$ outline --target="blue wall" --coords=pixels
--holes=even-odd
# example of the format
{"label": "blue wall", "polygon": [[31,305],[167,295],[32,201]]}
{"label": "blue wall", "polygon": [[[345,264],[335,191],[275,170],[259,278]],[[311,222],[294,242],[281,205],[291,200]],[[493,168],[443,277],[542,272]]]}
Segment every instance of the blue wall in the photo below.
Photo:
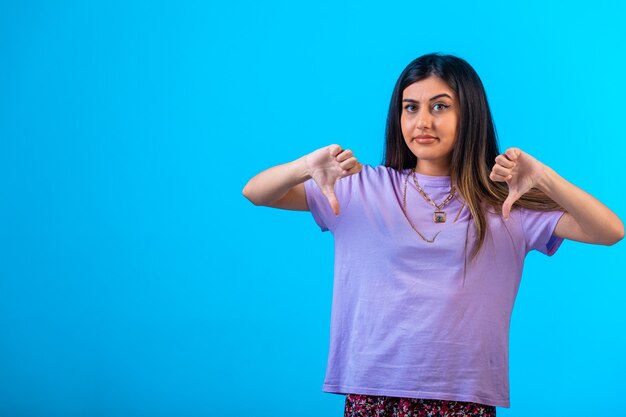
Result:
{"label": "blue wall", "polygon": [[[626,217],[623,171],[626,142],[623,130],[626,7],[619,1],[585,3],[529,2],[503,6],[502,2],[381,2],[376,7],[359,2],[114,2],[16,2],[0,2],[0,416],[342,416],[343,396],[321,393],[327,353],[332,279],[332,236],[320,232],[309,214],[253,207],[240,193],[247,180],[261,170],[334,142],[353,149],[363,163],[380,163],[387,105],[396,78],[407,63],[422,53],[440,51],[460,55],[477,69],[487,88],[502,147],[519,146]],[[566,242],[555,257],[529,256],[511,327],[511,409],[498,409],[501,416],[539,416],[586,415],[622,415],[623,376],[626,372],[624,243],[608,248]]]}

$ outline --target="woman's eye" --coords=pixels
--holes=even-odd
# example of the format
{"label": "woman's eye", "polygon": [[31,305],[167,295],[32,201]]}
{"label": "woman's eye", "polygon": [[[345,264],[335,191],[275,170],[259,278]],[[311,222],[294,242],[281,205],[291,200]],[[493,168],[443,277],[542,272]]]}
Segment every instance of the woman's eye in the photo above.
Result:
{"label": "woman's eye", "polygon": [[416,111],[415,110],[416,106],[411,104],[407,105],[406,104],[405,109],[410,112]]}
{"label": "woman's eye", "polygon": [[449,107],[450,106],[441,103],[437,103],[433,105],[433,109],[437,111],[439,111],[444,110],[444,109]]}

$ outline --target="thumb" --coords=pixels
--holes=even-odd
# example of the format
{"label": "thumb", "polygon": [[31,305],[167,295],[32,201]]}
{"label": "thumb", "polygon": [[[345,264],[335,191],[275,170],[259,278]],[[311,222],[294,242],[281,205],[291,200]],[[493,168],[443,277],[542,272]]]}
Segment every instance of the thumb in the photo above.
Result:
{"label": "thumb", "polygon": [[331,184],[331,186],[327,186],[323,187],[321,191],[327,199],[335,215],[338,216],[340,212],[340,208],[339,203],[336,196],[334,192],[334,188]]}
{"label": "thumb", "polygon": [[513,205],[520,197],[519,193],[515,192],[509,192],[509,193],[506,199],[503,204],[502,209],[502,215],[506,221],[507,219],[508,221],[510,214]]}

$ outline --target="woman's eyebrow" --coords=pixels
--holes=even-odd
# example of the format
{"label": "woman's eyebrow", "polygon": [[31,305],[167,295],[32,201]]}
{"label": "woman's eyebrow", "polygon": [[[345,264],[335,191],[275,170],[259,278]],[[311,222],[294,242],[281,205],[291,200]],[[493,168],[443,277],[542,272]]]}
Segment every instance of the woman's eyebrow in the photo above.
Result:
{"label": "woman's eyebrow", "polygon": [[[442,93],[432,97],[430,100],[431,101],[438,99],[436,98],[447,97],[451,99],[453,98],[448,94],[446,93]],[[401,101],[405,102],[414,103],[420,103],[416,100],[412,99],[408,98],[409,99],[404,99]]]}
{"label": "woman's eyebrow", "polygon": [[437,95],[431,98],[430,101],[434,100],[441,97],[447,97],[451,99],[453,98],[449,95],[450,94],[444,93]]}

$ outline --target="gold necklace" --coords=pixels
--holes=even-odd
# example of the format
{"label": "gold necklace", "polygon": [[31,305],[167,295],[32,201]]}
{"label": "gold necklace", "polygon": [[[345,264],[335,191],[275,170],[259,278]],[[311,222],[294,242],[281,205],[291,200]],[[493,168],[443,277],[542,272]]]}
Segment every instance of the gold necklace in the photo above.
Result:
{"label": "gold necklace", "polygon": [[428,243],[432,244],[433,243],[440,232],[436,232],[438,233],[431,239],[428,239],[421,234],[413,224],[409,218],[407,213],[406,202],[406,195],[409,176],[410,174],[406,177],[404,184],[403,197],[403,212],[408,222],[415,232],[419,235],[421,239]]}
{"label": "gold necklace", "polygon": [[425,192],[418,183],[416,173],[414,168],[412,172],[414,182],[416,187],[418,191],[426,200],[426,201],[436,208],[433,215],[433,221],[436,223],[446,223],[446,213],[442,210],[444,206],[454,198],[456,194],[456,190],[455,186],[451,186],[451,190],[449,194],[443,202],[437,205]]}
{"label": "gold necklace", "polygon": [[[406,202],[406,198],[408,181],[410,174],[408,174],[405,180],[403,190],[403,213],[407,221],[414,231],[419,235],[421,239],[430,244],[434,243],[435,240],[441,231],[437,232],[433,238],[429,239],[422,235],[416,227],[412,223],[408,216]],[[453,223],[457,221],[461,212],[465,205],[465,203],[463,203],[453,222]],[[443,204],[449,202],[448,198]],[[415,174],[414,170],[413,172],[414,176]]]}

